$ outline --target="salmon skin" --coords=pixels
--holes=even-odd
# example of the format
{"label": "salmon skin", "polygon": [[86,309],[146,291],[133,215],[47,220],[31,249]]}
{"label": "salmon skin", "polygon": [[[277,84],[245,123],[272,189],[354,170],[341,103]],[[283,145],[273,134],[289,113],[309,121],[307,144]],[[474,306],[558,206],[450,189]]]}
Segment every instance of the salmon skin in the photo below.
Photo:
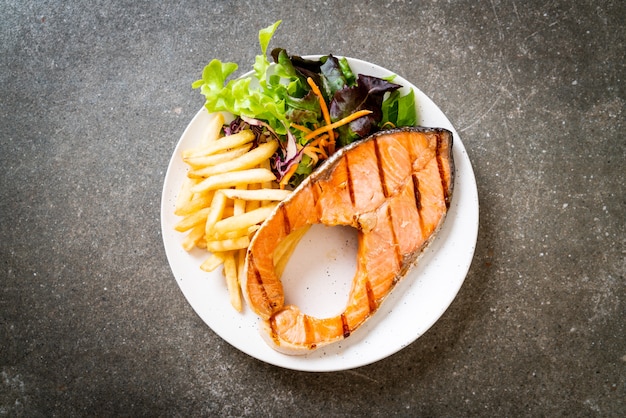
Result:
{"label": "salmon skin", "polygon": [[[262,320],[262,336],[275,349],[286,354],[304,354],[347,337],[374,313],[399,280],[403,278],[441,226],[450,204],[454,182],[453,137],[450,131],[439,128],[410,127],[378,132],[365,139],[353,143],[339,150],[295,189],[287,199],[280,203],[255,234],[248,249],[242,283],[243,294],[248,305]],[[302,312],[296,305],[286,305],[282,283],[276,272],[274,253],[278,245],[290,234],[314,224],[344,225],[356,228],[358,232],[357,267],[345,308],[341,314],[326,318],[316,318]]]}

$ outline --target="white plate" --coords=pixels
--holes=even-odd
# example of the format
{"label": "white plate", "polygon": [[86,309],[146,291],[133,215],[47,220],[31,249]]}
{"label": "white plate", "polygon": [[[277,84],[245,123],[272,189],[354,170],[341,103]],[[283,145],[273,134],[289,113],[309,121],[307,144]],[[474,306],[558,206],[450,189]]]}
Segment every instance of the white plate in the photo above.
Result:
{"label": "white plate", "polygon": [[[207,325],[222,338],[236,348],[262,361],[289,369],[318,372],[344,370],[366,365],[387,357],[412,343],[432,326],[450,305],[464,281],[473,257],[477,237],[479,216],[477,189],[471,164],[460,137],[442,111],[423,93],[405,79],[397,76],[393,81],[415,91],[420,126],[447,128],[454,133],[453,151],[456,173],[452,202],[445,222],[437,237],[425,251],[418,264],[396,287],[380,307],[377,313],[347,339],[304,356],[290,356],[276,352],[263,341],[258,329],[258,317],[245,306],[243,313],[238,313],[230,306],[228,294],[221,270],[211,273],[202,272],[199,267],[208,254],[199,249],[187,254],[181,246],[184,235],[172,229],[180,218],[173,214],[175,199],[188,169],[180,157],[181,150],[194,147],[211,117],[204,107],[195,116],[180,138],[170,162],[164,182],[161,211],[162,233],[167,256],[178,285],[192,307]],[[315,226],[304,236],[283,274],[287,302],[299,304],[306,313],[317,315],[328,315],[342,311],[356,266],[356,233],[348,228]],[[381,77],[390,76],[391,72],[379,66],[356,59],[348,59],[354,72]],[[325,260],[325,263],[313,263],[312,260]]]}

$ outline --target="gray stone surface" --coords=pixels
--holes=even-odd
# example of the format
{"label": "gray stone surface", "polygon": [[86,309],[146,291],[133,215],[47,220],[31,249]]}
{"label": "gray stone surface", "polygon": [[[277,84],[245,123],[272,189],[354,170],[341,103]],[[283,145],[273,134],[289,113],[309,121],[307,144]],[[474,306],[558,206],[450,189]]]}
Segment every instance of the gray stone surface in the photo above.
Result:
{"label": "gray stone surface", "polygon": [[[626,4],[622,1],[306,1],[1,1],[0,11],[0,416],[196,416],[227,415],[318,416],[321,410],[332,416],[626,416],[625,258],[626,180],[625,100]],[[357,57],[386,66],[414,82],[444,110],[462,137],[475,169],[481,206],[477,252],[463,288],[439,322],[413,344],[385,360],[350,371],[318,374],[283,370],[246,356],[217,337],[189,307],[171,274],[162,245],[159,216],[160,195],[168,160],[181,133],[204,101],[190,86],[210,58],[234,61],[247,69],[258,51],[257,31],[278,19],[284,20],[272,43],[296,54],[327,53]]]}

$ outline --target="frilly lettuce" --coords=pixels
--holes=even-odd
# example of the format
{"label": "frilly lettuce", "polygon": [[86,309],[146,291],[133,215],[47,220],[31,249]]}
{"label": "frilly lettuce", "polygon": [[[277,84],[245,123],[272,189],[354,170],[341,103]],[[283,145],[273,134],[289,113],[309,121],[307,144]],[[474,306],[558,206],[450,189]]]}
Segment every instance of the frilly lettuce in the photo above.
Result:
{"label": "frilly lettuce", "polygon": [[280,21],[260,31],[259,38],[262,54],[257,56],[253,68],[253,76],[238,78],[227,81],[228,77],[238,69],[238,64],[230,62],[224,62],[214,59],[204,68],[201,79],[194,82],[191,88],[198,89],[205,97],[205,107],[211,112],[223,111],[238,115],[259,119],[267,121],[278,134],[285,134],[286,112],[285,101],[279,89],[273,88],[267,84],[266,79],[270,63],[266,56],[267,47],[274,32],[280,23]]}
{"label": "frilly lettuce", "polygon": [[289,129],[295,124],[312,130],[324,122],[318,97],[312,91],[307,81],[309,77],[320,87],[333,122],[360,110],[372,110],[371,114],[353,121],[337,130],[339,136],[336,141],[338,148],[387,126],[411,126],[416,124],[416,115],[413,91],[401,97],[398,89],[402,86],[380,78],[361,75],[355,76],[346,59],[328,55],[314,61],[297,56],[290,56],[284,49],[276,48],[271,53],[273,63],[268,59],[267,48],[281,20],[259,31],[261,54],[257,55],[250,74],[244,77],[228,79],[239,68],[236,63],[213,60],[203,69],[202,78],[191,84],[194,89],[199,89],[205,98],[205,106],[209,112],[228,112],[250,122],[254,119],[280,139],[281,146],[272,160],[273,168],[279,178],[294,164],[298,164],[292,185],[297,184],[315,168],[310,157],[294,150],[308,145],[302,129]]}

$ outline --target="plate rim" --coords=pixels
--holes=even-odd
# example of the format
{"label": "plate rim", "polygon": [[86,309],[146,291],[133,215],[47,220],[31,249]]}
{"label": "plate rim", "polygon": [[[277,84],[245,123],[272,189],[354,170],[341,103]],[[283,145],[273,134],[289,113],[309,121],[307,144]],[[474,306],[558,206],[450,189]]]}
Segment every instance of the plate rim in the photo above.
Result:
{"label": "plate rim", "polygon": [[[416,105],[422,110],[425,104],[439,112],[438,116],[448,126],[429,126],[422,123],[420,111],[418,109],[419,126],[440,127],[451,130],[453,134],[453,147],[455,166],[462,161],[465,179],[464,187],[470,187],[469,198],[474,204],[472,217],[474,220],[470,226],[468,240],[470,248],[466,250],[462,271],[462,278],[456,280],[447,300],[439,306],[440,310],[433,319],[423,326],[423,331],[401,344],[378,355],[373,354],[350,361],[341,358],[340,362],[326,361],[305,361],[312,356],[291,356],[280,353],[276,356],[259,355],[258,350],[251,349],[219,331],[207,321],[198,307],[194,305],[193,300],[177,274],[174,264],[171,243],[166,238],[172,235],[173,226],[167,219],[166,209],[171,207],[171,196],[168,192],[172,185],[172,168],[178,158],[183,141],[192,131],[200,118],[204,115],[210,115],[204,106],[194,115],[176,143],[168,164],[161,195],[161,233],[168,263],[179,288],[194,311],[215,334],[232,346],[256,359],[275,366],[298,371],[325,372],[348,370],[377,362],[396,353],[417,340],[440,319],[456,297],[465,280],[471,266],[478,236],[479,212],[479,203],[475,177],[472,166],[461,138],[444,113],[433,101],[416,86],[398,74],[379,65],[356,58],[334,55],[347,59],[352,67],[368,67],[377,72],[394,74],[398,83],[403,85],[403,89],[413,89],[416,95]],[[349,338],[366,332],[370,322],[384,322],[384,309],[380,310]],[[437,248],[432,248],[434,244],[442,245],[441,231],[424,251],[429,253],[436,252]],[[387,307],[386,303],[393,295],[398,293],[403,284],[406,288],[408,281],[406,276],[391,293],[380,308]],[[461,180],[456,173],[452,201],[453,205],[458,194]],[[324,55],[303,55],[304,59],[317,59]],[[451,220],[447,218],[442,227],[442,231]],[[417,279],[413,279],[409,285],[414,287]],[[234,310],[228,304],[228,308],[238,315],[242,315]],[[364,338],[360,335],[360,340],[354,344],[362,343]],[[352,339],[345,346],[353,346]],[[362,71],[355,71],[355,74],[366,73]],[[184,234],[177,233],[181,240]],[[252,71],[245,73],[242,77],[249,75]],[[418,98],[426,102],[418,103]],[[342,347],[333,350],[343,351]],[[337,353],[331,353],[333,359]],[[415,275],[412,270],[408,275]],[[332,345],[337,348],[338,342]],[[173,191],[179,190],[179,186]],[[460,162],[458,156],[462,157]],[[249,310],[247,306],[243,308]]]}

